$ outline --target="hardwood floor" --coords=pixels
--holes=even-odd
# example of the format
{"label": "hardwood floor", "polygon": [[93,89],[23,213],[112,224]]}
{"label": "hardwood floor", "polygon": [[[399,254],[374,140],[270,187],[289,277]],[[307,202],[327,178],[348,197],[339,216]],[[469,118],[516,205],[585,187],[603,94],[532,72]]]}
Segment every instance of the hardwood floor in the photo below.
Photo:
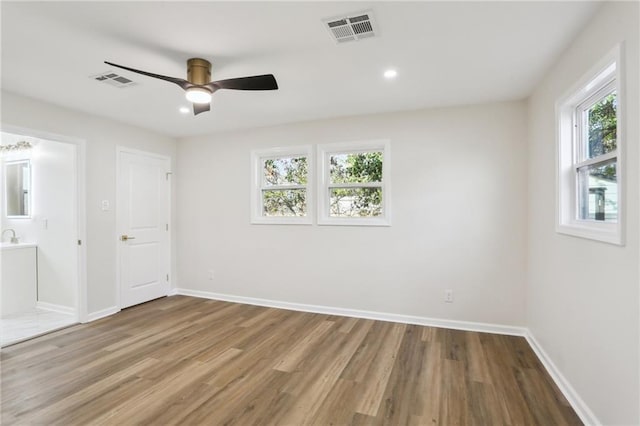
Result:
{"label": "hardwood floor", "polygon": [[130,308],[116,315],[88,324],[80,325],[3,349],[1,379],[2,424],[110,424],[305,425],[463,425],[535,424],[544,425],[581,424],[523,338],[435,328],[274,309],[178,296],[173,296]]}

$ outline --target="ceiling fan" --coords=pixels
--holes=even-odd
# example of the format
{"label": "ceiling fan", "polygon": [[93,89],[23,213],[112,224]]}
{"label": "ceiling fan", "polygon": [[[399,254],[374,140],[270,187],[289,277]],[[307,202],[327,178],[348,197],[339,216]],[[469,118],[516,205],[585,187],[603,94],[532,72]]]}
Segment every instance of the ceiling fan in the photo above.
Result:
{"label": "ceiling fan", "polygon": [[187,100],[193,103],[193,107],[194,115],[204,112],[209,111],[213,93],[220,89],[249,90],[277,90],[278,86],[275,78],[272,74],[244,77],[215,81],[211,81],[211,63],[205,59],[197,58],[192,58],[187,61],[187,80],[142,71],[105,61],[106,64],[146,76],[163,80],[173,83],[185,90]]}

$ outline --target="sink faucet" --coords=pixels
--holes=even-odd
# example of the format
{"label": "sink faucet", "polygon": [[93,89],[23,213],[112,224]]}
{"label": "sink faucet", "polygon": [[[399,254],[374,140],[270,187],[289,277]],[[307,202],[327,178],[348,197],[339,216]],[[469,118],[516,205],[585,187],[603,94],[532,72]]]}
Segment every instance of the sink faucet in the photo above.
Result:
{"label": "sink faucet", "polygon": [[19,243],[19,239],[16,236],[15,230],[11,229],[7,229],[2,232],[2,240],[4,240],[4,235],[7,231],[11,231],[12,235],[10,241],[12,244],[16,244]]}

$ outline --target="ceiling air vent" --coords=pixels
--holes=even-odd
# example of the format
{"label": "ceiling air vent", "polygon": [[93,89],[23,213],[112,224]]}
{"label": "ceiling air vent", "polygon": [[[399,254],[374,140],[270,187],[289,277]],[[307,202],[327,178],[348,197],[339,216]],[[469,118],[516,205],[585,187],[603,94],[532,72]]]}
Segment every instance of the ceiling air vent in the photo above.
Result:
{"label": "ceiling air vent", "polygon": [[362,39],[372,37],[376,35],[376,27],[372,11],[365,11],[363,12],[354,13],[347,16],[341,16],[332,18],[324,19],[323,22],[334,40],[338,43],[361,40]]}
{"label": "ceiling air vent", "polygon": [[119,88],[123,88],[132,86],[138,84],[133,81],[127,78],[112,72],[108,72],[92,76],[89,77],[97,81],[105,83]]}

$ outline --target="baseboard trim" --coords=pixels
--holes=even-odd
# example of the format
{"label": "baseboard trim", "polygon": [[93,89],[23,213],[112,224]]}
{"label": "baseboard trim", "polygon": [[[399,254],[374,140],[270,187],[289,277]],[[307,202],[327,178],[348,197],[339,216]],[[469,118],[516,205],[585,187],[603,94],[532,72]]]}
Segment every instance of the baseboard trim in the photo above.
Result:
{"label": "baseboard trim", "polygon": [[553,380],[581,420],[586,425],[602,425],[595,415],[589,408],[569,382],[560,371],[528,328],[525,337],[531,347]]}
{"label": "baseboard trim", "polygon": [[87,315],[86,323],[87,322],[91,322],[114,314],[119,312],[120,308],[116,306],[111,307],[107,308],[97,311],[93,312]]}
{"label": "baseboard trim", "polygon": [[169,289],[167,296],[173,296],[178,294],[177,288],[173,288]]}
{"label": "baseboard trim", "polygon": [[69,307],[40,301],[36,301],[36,309],[39,309],[63,314],[76,315],[76,309]]}
{"label": "baseboard trim", "polygon": [[522,327],[483,323],[441,319],[388,313],[341,308],[318,305],[313,305],[296,303],[218,293],[178,288],[175,294],[224,301],[284,309],[290,310],[325,314],[401,323],[479,332],[484,332],[498,334],[521,336],[525,335],[526,329]]}

